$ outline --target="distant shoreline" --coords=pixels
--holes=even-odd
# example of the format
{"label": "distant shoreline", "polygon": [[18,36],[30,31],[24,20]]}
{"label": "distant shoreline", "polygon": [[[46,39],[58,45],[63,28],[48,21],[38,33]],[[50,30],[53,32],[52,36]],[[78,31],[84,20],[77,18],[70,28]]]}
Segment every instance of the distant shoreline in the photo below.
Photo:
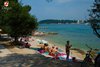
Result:
{"label": "distant shoreline", "polygon": [[46,19],[48,20],[43,20],[39,21],[39,24],[79,24],[88,23],[84,20],[65,20],[53,19]]}

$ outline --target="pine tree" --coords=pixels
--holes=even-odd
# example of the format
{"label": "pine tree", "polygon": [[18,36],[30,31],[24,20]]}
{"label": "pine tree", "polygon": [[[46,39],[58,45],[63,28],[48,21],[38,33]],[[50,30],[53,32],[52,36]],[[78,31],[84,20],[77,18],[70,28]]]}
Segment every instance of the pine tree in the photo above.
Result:
{"label": "pine tree", "polygon": [[0,2],[0,28],[4,31],[9,35],[14,38],[15,38],[15,42],[17,42],[18,41],[18,37],[25,36],[29,35],[32,31],[37,29],[37,24],[38,26],[37,19],[33,16],[28,12],[31,10],[31,7],[28,5],[23,6],[22,4],[17,1],[19,0],[8,0],[9,4],[8,8],[7,6],[6,8],[4,5],[5,0],[2,0],[2,2]]}
{"label": "pine tree", "polygon": [[90,11],[89,17],[90,15],[89,21],[91,25],[91,27],[92,27],[95,34],[100,38],[100,0],[95,0],[94,4],[91,10]]}

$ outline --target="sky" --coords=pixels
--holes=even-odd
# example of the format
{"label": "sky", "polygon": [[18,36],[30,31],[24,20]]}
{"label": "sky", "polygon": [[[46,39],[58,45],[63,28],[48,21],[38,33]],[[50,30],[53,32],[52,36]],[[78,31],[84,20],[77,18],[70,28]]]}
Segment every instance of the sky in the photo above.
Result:
{"label": "sky", "polygon": [[89,14],[88,9],[91,9],[91,6],[93,6],[93,1],[95,0],[53,0],[52,2],[48,2],[45,0],[22,0],[23,5],[30,5],[32,9],[31,10],[30,12],[33,16],[34,14],[39,21],[41,20],[50,19],[62,19],[67,20],[65,19],[74,20],[81,20],[88,19],[89,15],[88,17]]}

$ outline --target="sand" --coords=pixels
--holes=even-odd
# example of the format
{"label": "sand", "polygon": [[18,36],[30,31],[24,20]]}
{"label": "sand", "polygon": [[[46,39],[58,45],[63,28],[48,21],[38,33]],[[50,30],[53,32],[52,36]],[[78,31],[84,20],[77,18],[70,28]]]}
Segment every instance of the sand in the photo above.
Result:
{"label": "sand", "polygon": [[[18,54],[35,54],[39,53],[35,50],[34,50],[27,48],[20,48],[16,47],[10,48],[6,48],[3,46],[4,49],[0,49],[1,53],[0,52],[0,57],[7,56],[9,54],[15,53]],[[70,56],[75,57],[78,59],[83,60],[84,58],[84,54],[81,53],[77,50],[71,50]],[[42,46],[40,45],[39,44],[37,41],[37,38],[35,37],[31,37],[31,38],[28,43],[32,44],[31,45],[31,48],[38,48]],[[57,45],[57,47],[61,49],[62,51],[63,49],[63,53],[64,51],[65,53],[64,48],[61,48],[61,47]],[[50,46],[55,46],[53,44],[49,42],[49,46],[52,47]]]}
{"label": "sand", "polygon": [[[9,55],[12,54],[23,54],[23,55],[27,54],[25,55],[30,54],[36,54],[37,52],[37,51],[26,48],[21,48],[14,46],[12,47],[10,44],[9,46],[9,42],[0,42],[0,57],[4,57]],[[7,47],[8,45],[9,47]],[[11,46],[11,47],[10,47],[10,46]]]}
{"label": "sand", "polygon": [[12,54],[12,52],[10,51],[2,45],[0,45],[0,57],[4,57],[10,54]]}
{"label": "sand", "polygon": [[[27,48],[21,48],[14,46],[10,48],[9,47],[5,47],[5,46],[0,44],[0,59],[1,57],[0,62],[0,67],[20,67],[18,66],[27,67],[62,67],[60,66],[65,67],[79,67],[83,64],[79,63],[68,62],[66,61],[67,62],[60,60],[56,60],[49,58],[46,57],[50,57],[52,56],[48,56],[44,55],[44,56],[40,54],[38,54],[38,52],[34,50]],[[77,50],[71,50],[71,56],[76,57],[78,59],[83,60],[84,56],[84,55]],[[34,39],[29,40],[30,45],[31,43],[31,48],[38,48],[42,46],[38,44],[40,43],[38,43],[36,38],[32,37]],[[64,48],[61,48],[61,47],[57,45],[58,47],[59,48],[63,50],[64,52]],[[92,67],[94,67],[92,66],[94,65],[90,66],[91,65],[87,66],[85,64],[85,67],[89,67],[89,66]],[[49,42],[49,45],[52,46],[53,46],[53,44]]]}
{"label": "sand", "polygon": [[15,47],[10,49],[9,49],[12,53],[21,54],[35,54],[38,53],[34,50],[33,50],[26,48],[20,48],[22,49]]}

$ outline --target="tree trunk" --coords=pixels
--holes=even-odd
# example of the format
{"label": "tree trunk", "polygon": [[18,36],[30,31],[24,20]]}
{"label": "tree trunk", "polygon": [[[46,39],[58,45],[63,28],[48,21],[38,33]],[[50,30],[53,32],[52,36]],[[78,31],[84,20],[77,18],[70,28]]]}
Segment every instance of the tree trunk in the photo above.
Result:
{"label": "tree trunk", "polygon": [[15,39],[14,42],[15,45],[18,45],[19,41],[18,43],[18,37],[16,36],[13,38]]}

